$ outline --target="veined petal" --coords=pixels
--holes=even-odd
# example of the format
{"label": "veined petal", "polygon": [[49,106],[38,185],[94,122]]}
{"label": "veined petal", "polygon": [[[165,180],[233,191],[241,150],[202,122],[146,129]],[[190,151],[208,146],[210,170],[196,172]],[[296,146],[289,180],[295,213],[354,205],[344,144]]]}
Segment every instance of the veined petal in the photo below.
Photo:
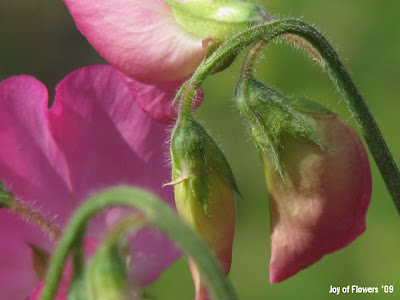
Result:
{"label": "veined petal", "polygon": [[180,80],[191,74],[206,55],[207,41],[186,31],[177,22],[168,4],[161,0],[64,0],[78,27],[97,51],[108,61],[128,76],[143,82],[170,82]]}
{"label": "veined petal", "polygon": [[[162,83],[145,83],[134,80],[121,73],[122,80],[126,83],[133,97],[142,109],[152,118],[163,123],[171,123],[176,120],[178,113],[179,100],[172,104],[177,92],[185,80]],[[203,91],[202,89],[197,93],[197,98],[194,104],[194,108],[197,108],[201,103],[203,99]]]}

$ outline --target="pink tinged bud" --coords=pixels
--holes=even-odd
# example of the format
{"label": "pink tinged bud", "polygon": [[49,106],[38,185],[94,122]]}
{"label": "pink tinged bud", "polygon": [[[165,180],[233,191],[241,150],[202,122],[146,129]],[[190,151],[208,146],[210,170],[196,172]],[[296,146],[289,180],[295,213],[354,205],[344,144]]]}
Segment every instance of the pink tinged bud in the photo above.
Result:
{"label": "pink tinged bud", "polygon": [[[232,187],[220,177],[215,176],[215,180],[212,184],[210,194],[209,216],[208,217],[203,208],[199,202],[190,191],[189,182],[185,181],[175,186],[176,204],[179,215],[197,232],[203,237],[216,256],[227,276],[231,268],[232,247],[235,225],[235,210],[234,191]],[[190,260],[190,266],[195,287],[196,300],[207,300],[209,297],[200,275],[194,262]]]}
{"label": "pink tinged bud", "polygon": [[207,243],[214,252],[219,260],[226,274],[229,273],[231,262],[231,253],[235,223],[235,211],[234,190],[231,185],[219,176],[215,176],[210,189],[208,216],[205,212],[203,207],[191,192],[190,183],[187,181],[175,185],[175,201],[179,215],[197,232],[205,239]]}
{"label": "pink tinged bud", "polygon": [[[179,124],[174,131],[171,146],[172,157],[175,201],[179,216],[188,223],[194,231],[198,232],[204,239],[216,256],[226,274],[228,274],[231,266],[232,247],[236,216],[234,194],[237,189],[230,167],[222,153],[211,138],[200,125],[193,121],[188,124]],[[196,291],[196,300],[206,300],[210,299],[194,261],[189,262]]]}
{"label": "pink tinged bud", "polygon": [[367,155],[361,141],[353,129],[340,120],[336,114],[317,103],[307,99],[287,97],[249,76],[239,83],[236,94],[237,106],[248,123],[255,142],[263,160],[270,199],[271,229],[271,242],[270,283],[276,283],[290,277],[321,259],[325,255],[345,247],[365,231],[365,218],[371,195],[371,175]]}
{"label": "pink tinged bud", "polygon": [[284,166],[285,182],[266,156],[262,154],[270,199],[271,233],[270,283],[277,283],[290,277],[321,259],[324,255],[329,254],[346,246],[366,230],[365,218],[371,195],[371,174],[367,154],[361,141],[354,130],[339,119],[337,115],[308,114],[308,120],[317,134],[332,151],[327,151],[308,141],[300,140],[291,136],[286,136],[285,151],[282,158]]}

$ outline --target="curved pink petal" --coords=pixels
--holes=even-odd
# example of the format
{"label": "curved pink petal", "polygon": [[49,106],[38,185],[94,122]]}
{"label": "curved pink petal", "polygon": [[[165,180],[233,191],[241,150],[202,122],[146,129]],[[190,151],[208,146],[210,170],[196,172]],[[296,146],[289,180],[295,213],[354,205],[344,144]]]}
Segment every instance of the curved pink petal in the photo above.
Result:
{"label": "curved pink petal", "polygon": [[69,197],[69,189],[65,181],[68,176],[68,170],[64,158],[50,133],[48,121],[45,115],[47,108],[47,90],[44,85],[32,77],[28,76],[15,76],[0,83],[0,139],[1,143],[0,152],[0,179],[23,201],[34,203],[38,207],[44,207],[52,216],[56,216],[61,208],[67,213],[59,216],[61,222],[63,222],[76,205]]}
{"label": "curved pink petal", "polygon": [[[161,185],[170,179],[170,172],[167,166],[165,154],[167,150],[165,146],[168,133],[165,126],[153,120],[145,114],[134,100],[130,91],[118,75],[118,71],[108,66],[95,66],[82,69],[69,76],[58,85],[56,101],[49,115],[55,136],[60,143],[70,167],[71,177],[75,179],[72,183],[75,193],[82,191],[85,197],[91,192],[109,186],[120,184],[130,184],[151,190],[173,206],[173,197],[171,189],[163,189]],[[132,278],[136,284],[149,284],[180,255],[180,251],[163,235],[156,231],[145,229],[132,242],[134,249],[132,254],[133,258]],[[140,267],[146,265],[152,261],[152,267]],[[87,100],[96,99],[96,105]],[[79,94],[69,92],[79,90]],[[88,191],[87,184],[93,189]],[[159,249],[163,249],[162,256]]]}
{"label": "curved pink petal", "polygon": [[[60,226],[64,225],[77,205],[95,192],[110,186],[120,184],[129,184],[150,189],[172,205],[172,190],[160,188],[170,177],[165,158],[165,143],[167,135],[166,127],[147,116],[134,100],[125,83],[121,80],[119,72],[110,66],[93,66],[76,71],[63,80],[58,86],[54,105],[51,109],[47,109],[47,91],[41,83],[29,76],[17,76],[0,83],[0,140],[3,144],[0,148],[0,178],[18,198],[34,206]],[[158,275],[180,255],[180,251],[163,235],[154,231],[140,233],[144,236],[151,235],[145,241],[150,244],[141,245],[139,235],[134,254],[139,257],[138,264],[149,259],[146,252],[148,247],[154,247],[155,251],[149,254],[155,265],[149,275],[147,270],[135,273],[132,278],[138,282],[148,283],[156,279]],[[91,232],[102,233],[105,226],[101,218]],[[19,244],[24,242],[24,236],[16,235]],[[0,245],[9,241],[1,235]],[[25,264],[26,270],[31,270],[33,265]],[[40,247],[40,239],[36,242]]]}
{"label": "curved pink petal", "polygon": [[207,41],[186,31],[177,23],[169,6],[161,0],[64,0],[78,27],[97,51],[108,61],[128,76],[143,82],[170,82],[180,80],[191,74],[206,55]]}
{"label": "curved pink petal", "polygon": [[[142,109],[150,116],[154,119],[163,123],[170,123],[177,119],[179,107],[179,101],[176,101],[176,103],[172,104],[179,89],[184,82],[184,80],[164,83],[145,83],[134,80],[126,76],[121,73],[122,80],[126,83],[134,98]],[[199,90],[196,101],[193,108],[197,108],[203,100],[203,91]]]}
{"label": "curved pink petal", "polygon": [[321,117],[315,115],[315,129],[319,135],[332,150],[331,152],[323,150],[311,143],[292,138],[287,140],[284,157],[286,182],[283,182],[278,172],[272,170],[272,165],[266,168],[267,179],[270,196],[271,226],[271,243],[270,282],[275,283],[286,279],[316,262],[326,255],[345,247],[365,231],[366,223],[365,219],[371,195],[371,175],[367,154],[360,139],[354,130],[340,120],[337,116]]}
{"label": "curved pink petal", "polygon": [[179,81],[163,83],[145,83],[134,80],[126,76],[121,73],[122,80],[126,83],[134,98],[142,109],[150,116],[154,119],[164,123],[170,123],[176,119],[178,111],[179,100],[173,105],[172,103],[178,90],[183,83],[183,81]]}

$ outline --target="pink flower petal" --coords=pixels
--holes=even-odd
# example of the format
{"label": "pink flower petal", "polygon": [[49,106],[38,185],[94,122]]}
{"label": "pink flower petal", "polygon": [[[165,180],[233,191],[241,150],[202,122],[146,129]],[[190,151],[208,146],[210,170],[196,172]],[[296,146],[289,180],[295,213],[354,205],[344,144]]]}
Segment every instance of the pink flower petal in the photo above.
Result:
{"label": "pink flower petal", "polygon": [[186,31],[177,23],[169,6],[161,0],[64,0],[78,27],[97,51],[108,61],[128,76],[143,82],[171,82],[183,79],[192,73],[206,55],[207,41]]}
{"label": "pink flower petal", "polygon": [[0,139],[1,143],[0,152],[0,179],[23,201],[34,203],[38,207],[46,206],[46,211],[55,217],[61,209],[67,213],[60,216],[60,221],[64,222],[77,203],[69,195],[69,189],[65,181],[68,176],[68,170],[64,159],[57,145],[50,134],[48,120],[44,117],[47,110],[47,91],[44,85],[32,77],[28,76],[15,76],[0,83]]}
{"label": "pink flower petal", "polygon": [[137,81],[125,76],[121,72],[121,78],[127,85],[134,98],[142,109],[150,116],[154,119],[164,123],[172,123],[177,117],[179,101],[177,101],[173,106],[172,103],[178,90],[183,83],[183,81],[170,82],[153,84],[154,83],[144,83]]}
{"label": "pink flower petal", "polygon": [[32,254],[31,249],[26,242],[31,243],[46,249],[51,249],[50,239],[37,227],[24,221],[13,213],[5,209],[0,209],[0,226],[1,230],[0,239],[0,291],[1,299],[14,299],[19,300],[25,299],[29,296],[39,279],[36,274],[32,266]]}
{"label": "pink flower petal", "polygon": [[[149,83],[143,83],[132,79],[126,76],[121,73],[121,78],[127,85],[134,98],[142,109],[150,116],[154,119],[163,123],[172,123],[177,118],[179,107],[179,101],[177,101],[172,105],[173,101],[178,90],[184,82],[184,80],[174,82],[160,83],[155,84]],[[194,108],[197,108],[201,103],[203,99],[203,92],[201,89],[198,93]]]}
{"label": "pink flower petal", "polygon": [[[151,190],[172,205],[172,189],[162,189],[162,184],[168,181],[170,176],[165,159],[167,132],[165,126],[149,118],[134,100],[126,85],[121,79],[119,72],[110,66],[93,66],[76,71],[64,79],[57,87],[55,103],[51,109],[47,109],[47,93],[43,85],[32,77],[19,76],[8,79],[0,84],[0,139],[2,143],[0,150],[0,177],[16,196],[26,202],[40,208],[44,215],[54,218],[54,222],[63,226],[79,203],[101,189],[119,184],[130,184]],[[164,235],[152,230],[146,230],[134,242],[138,265],[151,259],[154,264],[151,271],[138,268],[132,279],[141,283],[148,283],[155,280],[159,274],[179,256],[180,252]],[[105,228],[104,220],[100,218],[92,232],[103,233]],[[26,242],[23,235],[16,235],[19,244]],[[0,235],[0,246],[9,240]],[[25,263],[26,272],[30,272],[32,266]],[[145,252],[150,248],[155,249],[152,254]],[[149,244],[142,245],[142,240]],[[36,242],[40,247],[40,239]],[[22,271],[16,268],[20,275]]]}
{"label": "pink flower petal", "polygon": [[[64,152],[69,168],[72,188],[77,196],[87,197],[93,191],[117,184],[129,184],[148,189],[154,192],[173,206],[173,198],[171,189],[162,189],[162,184],[168,181],[170,177],[170,172],[165,160],[167,133],[166,127],[148,117],[136,103],[126,85],[121,81],[117,71],[113,68],[108,66],[97,66],[82,69],[70,75],[58,85],[55,103],[49,114],[55,138]],[[132,277],[135,283],[147,284],[155,280],[160,273],[175,259],[180,255],[180,251],[165,236],[154,230],[146,230],[147,234],[141,233],[131,242],[135,246],[132,256],[137,258],[131,260],[134,264]],[[153,263],[153,267],[140,268],[139,266],[147,263],[150,257]],[[164,250],[160,256],[160,249]],[[72,95],[69,91],[75,91]]]}

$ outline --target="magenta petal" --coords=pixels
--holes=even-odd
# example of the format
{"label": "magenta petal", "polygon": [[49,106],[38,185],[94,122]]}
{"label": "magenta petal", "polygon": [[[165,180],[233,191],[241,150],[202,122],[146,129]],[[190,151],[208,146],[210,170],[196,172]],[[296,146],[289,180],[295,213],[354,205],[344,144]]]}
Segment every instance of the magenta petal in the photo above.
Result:
{"label": "magenta petal", "polygon": [[[45,207],[45,211],[53,217],[58,215],[57,222],[64,222],[76,205],[75,199],[69,196],[69,189],[65,180],[68,176],[68,169],[63,156],[51,135],[48,122],[45,116],[47,109],[47,91],[44,85],[32,77],[28,76],[15,76],[0,83],[0,139],[1,143],[0,152],[0,179],[23,201],[34,203],[36,207]],[[59,214],[60,210],[64,213]]]}
{"label": "magenta petal", "polygon": [[31,249],[27,244],[27,242],[46,249],[50,249],[50,241],[42,231],[37,227],[24,221],[18,216],[11,212],[4,209],[0,209],[0,226],[1,230],[0,239],[0,295],[1,299],[11,299],[22,300],[28,297],[39,280],[36,275],[32,267],[32,256]]}
{"label": "magenta petal", "polygon": [[[127,86],[121,79],[119,71],[110,66],[94,66],[81,69],[68,76],[58,85],[55,102],[51,109],[47,109],[47,92],[43,85],[32,77],[24,76],[13,77],[0,84],[0,140],[3,144],[0,148],[0,177],[16,196],[29,204],[40,208],[43,214],[63,226],[79,203],[100,190],[118,184],[130,184],[151,190],[172,205],[172,189],[162,189],[162,184],[169,180],[170,174],[165,158],[167,133],[166,127],[147,116],[135,101]],[[149,275],[147,270],[136,272],[133,279],[138,282],[149,282],[156,279],[159,274],[180,255],[180,251],[164,236],[156,231],[143,232],[135,244],[135,251],[132,255],[138,257],[137,264],[148,261],[150,256],[156,265]],[[92,232],[103,233],[105,226],[100,218]],[[31,264],[25,264],[27,271],[33,270]],[[9,241],[0,236],[1,245]],[[152,253],[146,253],[148,248],[157,249]],[[19,244],[25,242],[17,234]],[[149,244],[141,245],[142,240]],[[148,235],[152,238],[142,238]]]}
{"label": "magenta petal", "polygon": [[[172,189],[162,189],[162,184],[168,181],[170,177],[170,172],[165,160],[165,144],[168,134],[166,127],[147,116],[135,101],[125,83],[121,81],[118,71],[109,66],[95,66],[78,70],[69,76],[57,86],[57,94],[55,103],[49,114],[55,138],[59,143],[64,152],[70,171],[70,183],[76,196],[84,198],[95,191],[109,186],[121,184],[129,184],[151,190],[172,205],[173,201]],[[161,272],[180,256],[180,252],[165,236],[158,232],[151,230],[146,233],[142,233],[131,242],[135,245],[132,256],[137,258],[132,260],[134,268],[133,280],[137,283],[147,284],[155,280]],[[154,264],[149,275],[149,270],[138,268],[148,261],[150,256]],[[144,239],[145,245],[141,236],[152,236]],[[150,247],[154,251],[147,251]]]}
{"label": "magenta petal", "polygon": [[121,74],[123,81],[126,83],[134,98],[143,110],[154,119],[164,123],[170,123],[175,120],[177,115],[179,102],[177,101],[173,106],[172,104],[176,94],[183,82],[183,81],[170,82],[166,83],[143,83],[130,78]]}
{"label": "magenta petal", "polygon": [[163,0],[64,0],[78,27],[97,51],[108,61],[128,76],[144,82],[170,82],[180,80],[191,74],[206,55],[207,42],[203,43],[203,39],[192,34],[183,29],[176,21],[170,8]]}
{"label": "magenta petal", "polygon": [[[176,94],[181,86],[185,82],[183,80],[172,82],[151,84],[153,83],[143,83],[132,79],[126,76],[121,73],[122,80],[126,83],[134,98],[143,110],[154,119],[163,123],[170,123],[177,119],[179,105],[179,101],[173,104]],[[201,89],[198,93],[194,108],[197,108],[201,103],[203,99],[203,92]]]}

